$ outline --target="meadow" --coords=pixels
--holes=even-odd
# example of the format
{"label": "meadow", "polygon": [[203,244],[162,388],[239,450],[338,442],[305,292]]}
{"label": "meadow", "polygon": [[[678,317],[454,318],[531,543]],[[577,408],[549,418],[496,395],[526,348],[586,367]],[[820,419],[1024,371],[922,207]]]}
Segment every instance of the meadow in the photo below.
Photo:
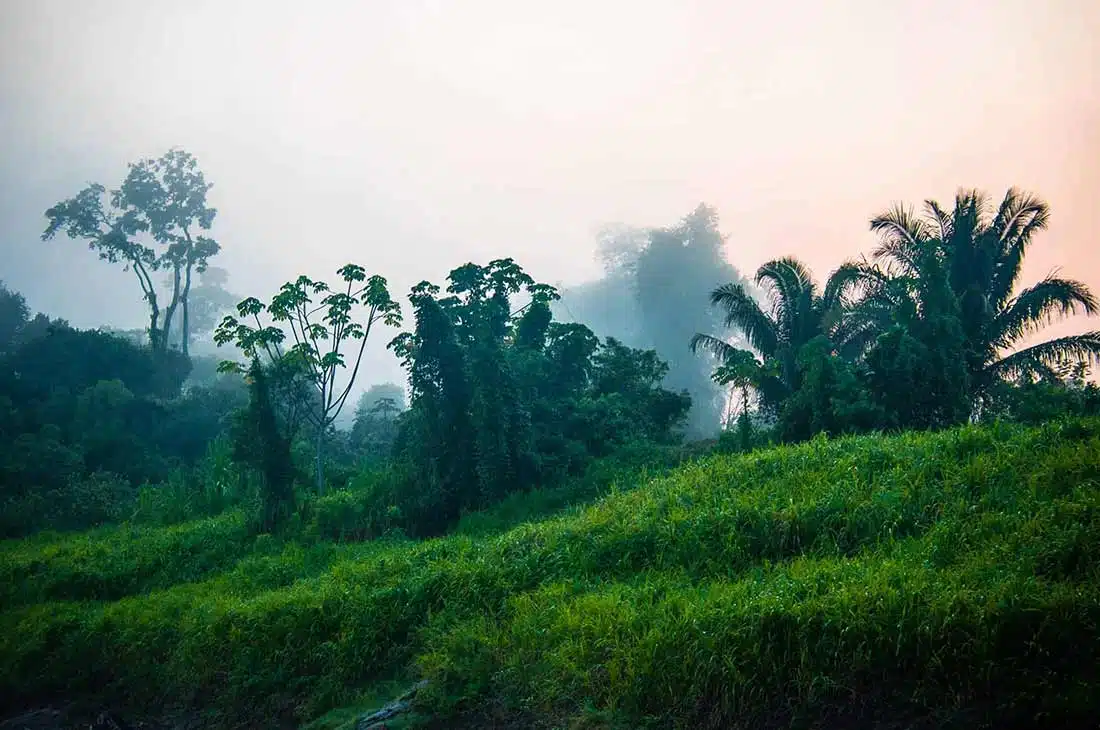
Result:
{"label": "meadow", "polygon": [[71,703],[163,720],[197,710],[205,727],[354,727],[355,718],[420,680],[429,680],[410,714],[389,723],[394,727],[686,728],[1088,726],[1100,710],[1100,580],[1100,419],[1076,418],[1036,426],[997,424],[891,436],[867,435],[693,458],[674,468],[628,471],[585,487],[515,496],[494,511],[469,515],[447,536],[421,541],[394,535],[369,542],[337,542],[305,524],[276,536],[254,534],[241,511],[165,527],[124,525],[71,533],[48,533],[0,543],[0,703],[5,715],[34,707]]}

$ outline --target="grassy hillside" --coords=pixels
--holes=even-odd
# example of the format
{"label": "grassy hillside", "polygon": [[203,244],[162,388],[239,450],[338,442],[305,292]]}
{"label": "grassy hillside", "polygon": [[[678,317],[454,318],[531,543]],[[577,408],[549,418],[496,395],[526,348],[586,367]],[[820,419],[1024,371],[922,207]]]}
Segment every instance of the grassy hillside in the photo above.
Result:
{"label": "grassy hillside", "polygon": [[433,682],[421,698],[420,716],[560,727],[604,727],[973,726],[984,722],[1057,727],[1094,723],[1100,704],[1100,421],[1086,419],[1030,429],[1015,427],[964,428],[939,434],[824,440],[742,456],[711,456],[591,502],[505,530],[492,520],[444,539],[344,545],[249,536],[237,514],[172,528],[106,530],[78,536],[50,536],[0,545],[0,699],[12,711],[63,698],[93,697],[95,704],[141,710],[190,705],[205,708],[209,724],[309,721],[337,707],[363,704],[423,677]]}

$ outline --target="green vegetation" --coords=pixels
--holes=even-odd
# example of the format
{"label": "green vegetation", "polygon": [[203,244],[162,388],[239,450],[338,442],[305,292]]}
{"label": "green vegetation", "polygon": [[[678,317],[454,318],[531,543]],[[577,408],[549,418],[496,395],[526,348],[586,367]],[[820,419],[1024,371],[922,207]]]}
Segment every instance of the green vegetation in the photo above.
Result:
{"label": "green vegetation", "polygon": [[13,590],[2,618],[3,693],[12,703],[62,693],[130,706],[199,699],[222,724],[292,711],[302,721],[357,700],[374,682],[431,678],[419,712],[470,717],[495,713],[564,723],[572,719],[725,727],[881,718],[884,723],[931,717],[958,726],[985,720],[1073,724],[1097,711],[1091,673],[1100,652],[1096,629],[1100,614],[1100,420],[1072,420],[1039,427],[967,427],[938,434],[820,440],[743,455],[714,455],[559,514],[506,529],[420,541],[391,540],[352,546],[247,539],[238,515],[172,528],[117,528],[74,538],[39,538],[2,547]]}
{"label": "green vegetation", "polygon": [[[1021,262],[1050,213],[1038,199],[1011,189],[995,211],[979,192],[960,192],[951,211],[928,201],[923,219],[900,207],[870,222],[881,239],[871,258],[844,263],[820,287],[804,264],[788,256],[764,264],[750,284],[725,260],[716,211],[702,205],[673,227],[612,232],[602,246],[609,279],[586,293],[591,311],[634,307],[637,322],[624,336],[555,318],[563,293],[534,279],[511,258],[459,265],[439,285],[425,280],[410,289],[407,321],[382,276],[347,263],[335,288],[300,274],[266,303],[248,296],[233,307],[216,255],[207,183],[191,155],[177,150],[133,165],[118,191],[95,185],[47,210],[46,239],[62,232],[135,273],[150,321],[147,331],[79,330],[30,309],[20,294],[0,287],[0,538],[0,714],[56,703],[142,715],[200,711],[210,728],[300,723],[332,729],[418,687],[395,726],[636,727],[871,727],[1070,726],[1092,719],[1100,708],[1094,669],[1100,660],[1100,390],[1088,377],[1100,355],[1100,332],[1035,341],[1041,326],[1058,316],[1100,312],[1085,284],[1055,275],[1019,289]],[[387,344],[406,372],[408,384],[368,383],[348,424],[338,418],[357,384],[369,335],[408,322]]]}

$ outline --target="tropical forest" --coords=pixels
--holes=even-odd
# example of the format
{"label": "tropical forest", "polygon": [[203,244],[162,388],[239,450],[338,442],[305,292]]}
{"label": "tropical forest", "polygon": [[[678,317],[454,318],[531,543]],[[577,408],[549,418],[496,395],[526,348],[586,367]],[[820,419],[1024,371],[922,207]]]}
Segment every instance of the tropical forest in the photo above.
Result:
{"label": "tropical forest", "polygon": [[[455,4],[286,5],[100,3],[52,9],[20,0],[5,9],[0,125],[6,140],[0,219],[10,246],[0,258],[0,730],[665,730],[905,730],[1100,728],[1100,281],[1095,264],[1095,115],[1024,135],[1024,123],[1069,98],[1075,60],[1100,50],[1075,14],[987,7],[988,29],[952,4],[962,33],[886,6],[729,16],[715,3],[528,8]],[[1011,73],[984,39],[1020,37],[1019,58],[1049,57],[1061,81],[1021,89],[1036,69]]]}

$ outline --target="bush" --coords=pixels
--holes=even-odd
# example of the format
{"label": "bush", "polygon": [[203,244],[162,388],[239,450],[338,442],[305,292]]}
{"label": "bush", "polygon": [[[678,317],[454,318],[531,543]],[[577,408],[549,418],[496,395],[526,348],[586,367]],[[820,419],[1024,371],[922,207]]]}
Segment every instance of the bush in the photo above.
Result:
{"label": "bush", "polygon": [[232,459],[232,445],[225,437],[214,441],[207,448],[206,454],[192,470],[175,469],[165,483],[144,485],[138,492],[136,508],[132,517],[134,522],[156,525],[171,525],[219,514],[234,507],[246,507],[251,511],[258,510],[259,491],[255,476],[237,466]]}
{"label": "bush", "polygon": [[108,472],[96,472],[86,476],[70,475],[63,487],[28,492],[20,496],[6,500],[0,513],[0,536],[8,538],[22,536],[40,530],[57,530],[62,531],[85,530],[124,520],[131,515],[135,507],[136,491],[125,479]]}
{"label": "bush", "polygon": [[378,538],[393,530],[399,529],[404,526],[403,514],[398,502],[397,477],[391,470],[372,470],[362,472],[351,479],[348,489],[335,490],[312,500],[310,510],[309,531],[312,536],[336,542],[361,541]]}

